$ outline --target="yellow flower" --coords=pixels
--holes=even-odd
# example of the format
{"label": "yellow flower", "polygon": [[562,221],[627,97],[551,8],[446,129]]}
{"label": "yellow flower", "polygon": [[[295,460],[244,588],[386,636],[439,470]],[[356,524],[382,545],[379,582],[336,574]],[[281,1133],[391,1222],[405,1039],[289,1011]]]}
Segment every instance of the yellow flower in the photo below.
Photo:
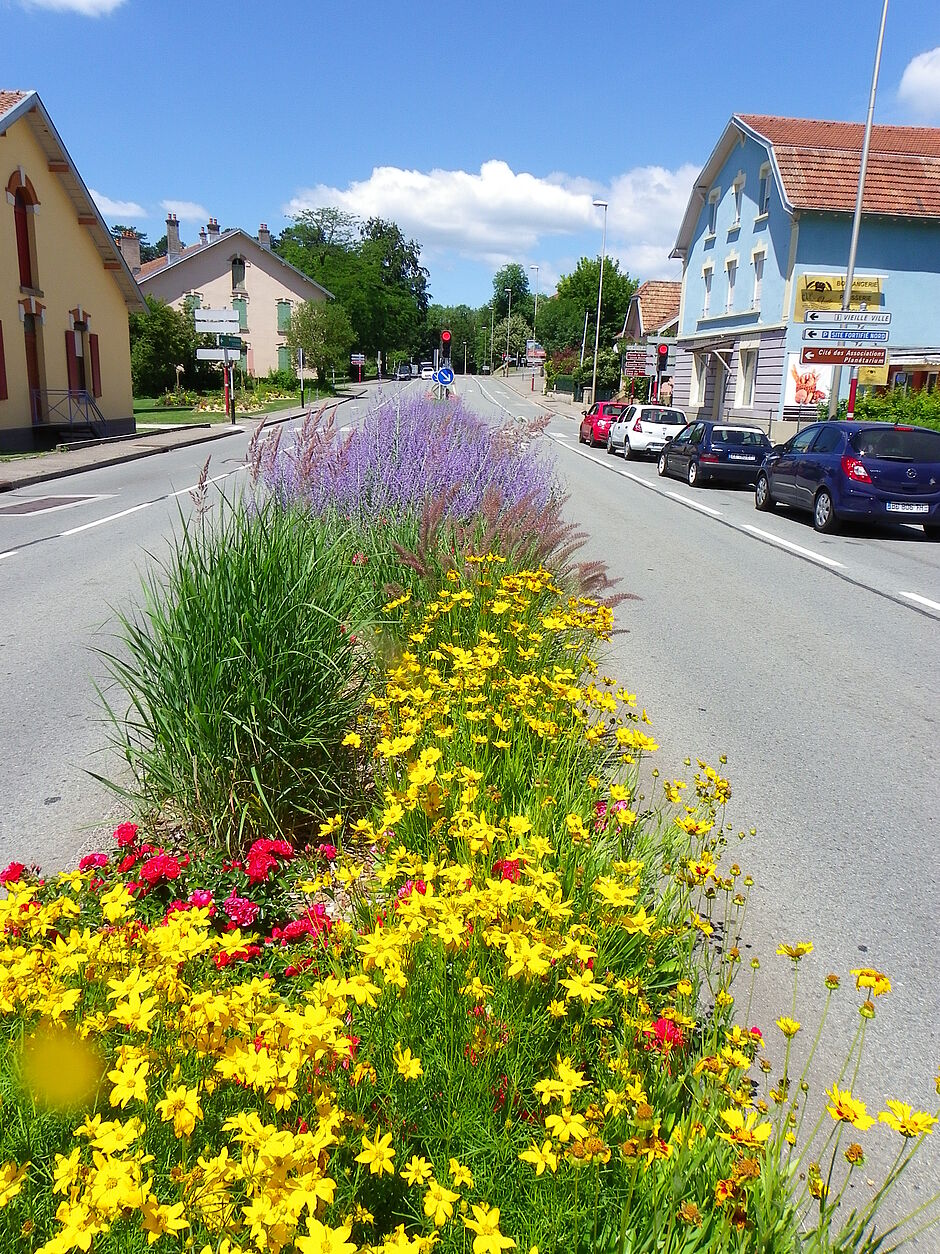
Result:
{"label": "yellow flower", "polygon": [[362,1139],[363,1151],[357,1156],[355,1161],[369,1166],[370,1173],[381,1177],[384,1172],[394,1175],[392,1163],[396,1151],[391,1147],[392,1134],[386,1134],[383,1138],[380,1125],[376,1132],[374,1139],[370,1142],[367,1136],[363,1135]]}
{"label": "yellow flower", "polygon": [[569,978],[561,980],[560,984],[567,990],[566,1000],[578,998],[586,1005],[590,1005],[594,1001],[599,1001],[605,999],[606,991],[603,986],[595,983],[593,972],[590,968],[586,968],[581,972],[577,972]]}
{"label": "yellow flower", "polygon": [[28,1164],[19,1165],[11,1161],[0,1165],[0,1210],[4,1207],[18,1195],[21,1190],[26,1174]]}
{"label": "yellow flower", "polygon": [[851,970],[851,974],[856,976],[856,989],[867,988],[871,990],[871,995],[875,997],[880,996],[891,991],[891,983],[888,977],[874,969],[868,968]]}
{"label": "yellow flower", "polygon": [[410,1185],[422,1185],[430,1178],[433,1169],[430,1163],[424,1158],[414,1154],[399,1175]]}
{"label": "yellow flower", "polygon": [[736,1108],[721,1111],[721,1117],[728,1126],[729,1132],[717,1132],[718,1137],[732,1144],[751,1147],[758,1147],[769,1138],[772,1132],[771,1122],[757,1123],[759,1116],[757,1111],[749,1111],[746,1117],[742,1111]]}
{"label": "yellow flower", "polygon": [[557,1168],[557,1154],[554,1153],[551,1140],[546,1139],[541,1148],[534,1141],[528,1149],[520,1152],[519,1159],[533,1164],[537,1176],[542,1175],[547,1167],[553,1174]]}
{"label": "yellow flower", "polygon": [[172,1122],[174,1126],[174,1134],[179,1138],[192,1135],[197,1119],[201,1120],[203,1116],[199,1104],[197,1090],[190,1090],[181,1085],[167,1090],[167,1095],[164,1100],[156,1103],[156,1107],[164,1123]]}
{"label": "yellow flower", "polygon": [[916,1138],[926,1134],[931,1134],[937,1120],[927,1112],[915,1111],[906,1103],[889,1099],[886,1103],[889,1109],[879,1114],[879,1121],[884,1123],[907,1138]]}
{"label": "yellow flower", "polygon": [[803,957],[813,952],[814,947],[812,942],[807,941],[793,944],[782,944],[777,948],[776,953],[781,956],[787,956],[795,962],[799,962]]}
{"label": "yellow flower", "polygon": [[298,1251],[302,1254],[355,1254],[356,1246],[348,1241],[351,1231],[351,1223],[337,1229],[329,1228],[313,1217],[308,1215],[308,1236],[299,1235],[293,1238]]}
{"label": "yellow flower", "polygon": [[399,1042],[395,1047],[394,1058],[398,1072],[406,1080],[413,1080],[423,1075],[423,1069],[419,1057],[413,1056],[410,1048],[403,1048]]}
{"label": "yellow flower", "polygon": [[152,1194],[145,1198],[141,1207],[142,1228],[148,1235],[148,1244],[153,1244],[164,1234],[174,1235],[190,1227],[189,1223],[185,1216],[185,1204],[181,1202],[162,1206]]}
{"label": "yellow flower", "polygon": [[456,1157],[449,1158],[449,1171],[455,1185],[459,1188],[465,1185],[473,1189],[474,1183],[472,1174],[468,1168],[460,1163]]}
{"label": "yellow flower", "polygon": [[776,1024],[787,1039],[792,1039],[801,1029],[801,1023],[785,1016],[777,1019]]}
{"label": "yellow flower", "polygon": [[838,1122],[845,1122],[860,1130],[864,1131],[871,1127],[875,1121],[873,1117],[867,1115],[865,1103],[858,1099],[853,1098],[850,1090],[840,1090],[836,1084],[831,1089],[826,1091],[831,1103],[826,1108],[834,1120]]}
{"label": "yellow flower", "polygon": [[149,1062],[141,1060],[132,1060],[123,1066],[119,1066],[108,1073],[108,1078],[115,1082],[110,1097],[111,1105],[125,1108],[130,1100],[147,1101],[147,1094],[145,1081],[149,1071]]}
{"label": "yellow flower", "polygon": [[341,743],[345,746],[356,748],[361,747],[362,739],[358,733],[351,731],[344,738]]}
{"label": "yellow flower", "polygon": [[588,1135],[588,1127],[583,1117],[579,1114],[573,1113],[571,1109],[566,1107],[560,1114],[553,1114],[546,1117],[545,1124],[547,1130],[553,1134],[559,1142],[564,1143],[573,1138],[582,1139]]}
{"label": "yellow flower", "polygon": [[439,1227],[453,1216],[453,1203],[459,1199],[459,1194],[443,1186],[436,1179],[431,1178],[424,1201],[424,1214],[434,1222],[435,1226]]}
{"label": "yellow flower", "polygon": [[473,1204],[473,1219],[463,1219],[465,1227],[476,1233],[473,1243],[473,1254],[501,1254],[501,1251],[514,1248],[516,1244],[514,1240],[503,1235],[499,1229],[500,1212],[498,1208],[489,1209],[484,1205]]}
{"label": "yellow flower", "polygon": [[558,999],[554,999],[549,1002],[547,1009],[550,1015],[554,1018],[564,1018],[567,1014],[567,1009],[564,1002]]}

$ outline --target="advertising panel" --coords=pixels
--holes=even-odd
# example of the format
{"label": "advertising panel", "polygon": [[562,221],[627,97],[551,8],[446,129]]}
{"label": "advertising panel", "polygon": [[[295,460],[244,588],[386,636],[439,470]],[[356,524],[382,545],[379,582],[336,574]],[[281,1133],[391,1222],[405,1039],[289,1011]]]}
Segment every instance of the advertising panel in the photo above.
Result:
{"label": "advertising panel", "polygon": [[[798,322],[803,322],[807,310],[824,309],[835,311],[841,309],[845,287],[845,274],[814,274],[804,273],[796,279],[797,287],[793,319]],[[877,310],[881,304],[882,281],[880,277],[863,277],[853,276],[852,290],[849,308],[857,311],[863,304]]]}
{"label": "advertising panel", "polygon": [[833,366],[829,365],[800,365],[800,353],[789,353],[785,383],[784,398],[784,406],[825,404],[828,400],[832,383]]}

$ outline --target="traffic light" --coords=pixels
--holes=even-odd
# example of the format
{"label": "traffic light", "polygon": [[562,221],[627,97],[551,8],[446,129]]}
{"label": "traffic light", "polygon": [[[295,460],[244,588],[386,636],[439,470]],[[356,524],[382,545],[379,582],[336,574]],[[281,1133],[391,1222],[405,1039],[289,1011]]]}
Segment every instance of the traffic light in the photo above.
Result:
{"label": "traffic light", "polygon": [[665,372],[668,362],[669,346],[665,343],[659,343],[657,347],[656,364],[657,374],[661,374]]}
{"label": "traffic light", "polygon": [[449,361],[451,356],[451,342],[452,338],[450,330],[445,329],[441,331],[441,343],[440,347],[441,357],[444,361]]}

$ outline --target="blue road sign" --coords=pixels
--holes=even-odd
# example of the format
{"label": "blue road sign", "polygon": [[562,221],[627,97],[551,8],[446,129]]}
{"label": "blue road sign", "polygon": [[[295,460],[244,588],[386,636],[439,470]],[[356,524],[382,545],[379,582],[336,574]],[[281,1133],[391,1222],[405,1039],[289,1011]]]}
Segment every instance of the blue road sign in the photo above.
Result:
{"label": "blue road sign", "polygon": [[803,340],[818,340],[822,341],[884,343],[889,341],[890,333],[886,330],[858,330],[840,326],[836,328],[822,328],[804,329],[802,335]]}
{"label": "blue road sign", "polygon": [[437,382],[444,386],[450,386],[454,381],[454,373],[452,368],[448,366],[443,366],[439,368],[437,375]]}

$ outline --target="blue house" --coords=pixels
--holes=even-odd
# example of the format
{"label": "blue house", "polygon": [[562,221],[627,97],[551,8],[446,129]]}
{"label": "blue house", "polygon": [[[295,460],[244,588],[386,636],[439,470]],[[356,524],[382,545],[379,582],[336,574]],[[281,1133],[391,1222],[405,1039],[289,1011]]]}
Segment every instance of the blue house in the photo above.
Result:
{"label": "blue house", "polygon": [[[801,349],[825,346],[805,318],[808,311],[835,312],[842,307],[864,129],[861,124],[737,114],[732,117],[695,184],[672,255],[682,261],[683,271],[673,400],[693,416],[767,421],[808,417],[831,392],[833,366],[801,361]],[[858,372],[864,386],[935,386],[940,370],[940,128],[875,126],[872,134],[850,308],[891,311],[887,366]],[[851,371],[842,369],[841,394],[846,395]]]}

